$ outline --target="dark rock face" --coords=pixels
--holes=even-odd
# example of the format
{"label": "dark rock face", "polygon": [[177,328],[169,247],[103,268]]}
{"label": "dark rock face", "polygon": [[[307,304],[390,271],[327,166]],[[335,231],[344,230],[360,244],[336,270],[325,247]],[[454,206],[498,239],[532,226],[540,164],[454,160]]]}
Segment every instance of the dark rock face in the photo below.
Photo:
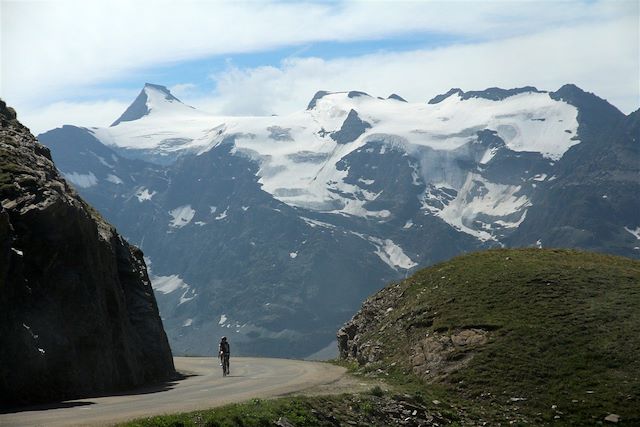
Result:
{"label": "dark rock face", "polygon": [[428,104],[436,104],[442,101],[452,95],[457,93],[461,95],[465,94],[464,93],[460,88],[452,88],[444,94],[440,94],[428,101]]}
{"label": "dark rock face", "polygon": [[391,94],[387,99],[398,100],[396,101],[404,102],[406,103],[407,101],[405,99],[398,95],[394,93],[395,94]]}
{"label": "dark rock face", "polygon": [[349,91],[346,95],[350,98],[354,98],[362,96],[370,97],[370,95],[364,92],[360,91]]}
{"label": "dark rock face", "polygon": [[92,208],[84,202],[56,171],[47,148],[41,145],[15,118],[15,113],[0,101],[0,349],[0,392],[4,403],[23,403],[67,398],[131,387],[168,378],[174,373],[173,361],[141,252],[129,244]]}
{"label": "dark rock face", "polygon": [[361,120],[356,111],[352,109],[343,123],[341,129],[331,134],[331,138],[339,144],[346,144],[355,140],[368,129],[372,127],[368,122]]}
{"label": "dark rock face", "polygon": [[318,100],[331,93],[330,92],[321,90],[321,91],[316,92],[316,93],[313,97],[309,103],[307,107],[307,110],[311,110],[315,107]]}

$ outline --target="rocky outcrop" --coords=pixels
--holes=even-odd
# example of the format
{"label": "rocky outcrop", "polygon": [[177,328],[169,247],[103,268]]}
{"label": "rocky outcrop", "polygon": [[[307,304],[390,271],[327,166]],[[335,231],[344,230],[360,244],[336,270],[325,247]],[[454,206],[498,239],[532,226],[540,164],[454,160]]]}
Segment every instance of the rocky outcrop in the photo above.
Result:
{"label": "rocky outcrop", "polygon": [[[351,109],[340,129],[329,136],[339,144],[345,144],[354,141],[364,133],[367,129],[371,128],[371,124],[361,119],[360,118],[355,110]],[[349,92],[349,97],[364,96],[360,95],[351,96],[352,92]]]}
{"label": "rocky outcrop", "polygon": [[47,148],[38,143],[26,128],[17,121],[15,112],[0,101],[0,349],[0,393],[3,403],[22,403],[67,398],[132,387],[168,378],[175,373],[170,349],[162,324],[141,251],[127,243],[97,212],[84,202],[57,172]]}
{"label": "rocky outcrop", "polygon": [[382,359],[382,347],[376,336],[377,331],[383,332],[388,327],[383,324],[387,316],[399,305],[399,301],[403,294],[400,285],[396,284],[385,288],[366,300],[359,311],[337,333],[339,357],[344,360],[355,360],[361,365],[377,362]]}
{"label": "rocky outcrop", "polygon": [[[337,332],[339,356],[342,360],[353,361],[366,371],[377,369],[380,374],[395,366],[404,366],[410,369],[412,373],[426,380],[439,379],[465,366],[473,358],[476,351],[487,343],[491,331],[481,327],[468,327],[451,330],[432,330],[434,319],[438,314],[438,310],[430,307],[419,306],[408,309],[409,304],[405,295],[407,282],[392,285],[380,291],[365,301],[360,311]],[[401,342],[401,345],[393,345],[389,337]]]}

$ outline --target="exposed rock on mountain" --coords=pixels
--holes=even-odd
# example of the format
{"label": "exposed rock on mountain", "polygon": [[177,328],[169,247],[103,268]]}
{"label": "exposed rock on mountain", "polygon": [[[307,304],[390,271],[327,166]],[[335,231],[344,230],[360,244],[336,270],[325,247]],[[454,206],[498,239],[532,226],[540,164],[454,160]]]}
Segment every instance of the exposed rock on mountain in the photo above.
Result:
{"label": "exposed rock on mountain", "polygon": [[132,387],[168,378],[174,371],[171,353],[162,324],[141,251],[130,245],[90,206],[83,201],[59,174],[51,160],[49,149],[39,144],[29,131],[16,120],[15,112],[0,101],[0,349],[0,393],[3,403],[20,403],[67,398]]}
{"label": "exposed rock on mountain", "polygon": [[351,109],[339,130],[331,134],[331,138],[339,144],[346,144],[355,140],[363,134],[367,129],[371,128],[371,125],[365,121],[361,120],[355,110]]}

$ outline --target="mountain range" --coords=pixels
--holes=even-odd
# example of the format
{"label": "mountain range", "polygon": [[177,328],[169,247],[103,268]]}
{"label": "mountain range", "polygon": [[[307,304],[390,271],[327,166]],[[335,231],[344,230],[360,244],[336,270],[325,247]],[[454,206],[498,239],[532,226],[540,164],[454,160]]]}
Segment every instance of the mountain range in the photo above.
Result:
{"label": "mountain range", "polygon": [[529,87],[464,92],[456,88],[423,103],[409,103],[396,93],[384,99],[361,92],[317,92],[304,110],[283,116],[223,117],[202,112],[181,102],[165,87],[147,83],[135,100],[109,128],[64,126],[39,135],[64,177],[128,239],[143,249],[163,320],[174,354],[213,354],[220,335],[228,335],[237,354],[306,357],[335,348],[335,330],[355,312],[363,300],[389,282],[402,279],[412,271],[459,254],[492,247],[570,247],[640,258],[640,192],[639,111],[626,115],[602,99],[569,83],[552,93]]}

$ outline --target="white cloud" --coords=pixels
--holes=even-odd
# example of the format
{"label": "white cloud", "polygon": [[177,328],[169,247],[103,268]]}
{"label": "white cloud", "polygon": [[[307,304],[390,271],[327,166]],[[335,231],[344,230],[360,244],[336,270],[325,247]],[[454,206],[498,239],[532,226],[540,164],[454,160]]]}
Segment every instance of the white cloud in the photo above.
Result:
{"label": "white cloud", "polygon": [[128,105],[127,103],[113,100],[106,101],[84,102],[58,102],[41,107],[33,109],[18,110],[18,117],[21,122],[30,128],[33,134],[38,134],[59,127],[65,124],[71,124],[86,127],[96,126],[103,127],[108,126],[117,118],[121,115]]}
{"label": "white cloud", "polygon": [[[426,43],[433,37],[464,36],[465,43],[404,52],[378,51],[368,55],[333,59],[291,57],[274,66],[239,68],[233,66],[213,76],[216,93],[204,93],[204,86],[186,82],[170,88],[185,102],[207,111],[229,114],[282,114],[304,108],[316,90],[363,90],[380,97],[395,92],[411,101],[423,101],[454,86],[473,91],[491,86],[512,87],[526,85],[552,90],[570,81],[607,99],[627,113],[640,104],[638,83],[639,67],[638,1],[595,2],[435,2],[261,3],[134,1],[22,1],[2,0],[0,95],[16,108],[23,121],[37,133],[67,123],[85,126],[107,126],[119,116],[131,100],[128,89],[98,87],[102,83],[135,75],[136,70],[214,55],[264,51],[284,46],[303,46],[324,41],[380,40],[396,36],[421,34]],[[79,94],[98,101],[49,103],[61,99],[70,99]]]}
{"label": "white cloud", "polygon": [[627,113],[640,107],[638,48],[638,37],[632,37],[637,28],[637,22],[632,16],[599,25],[585,25],[503,40],[399,53],[382,53],[353,58],[326,60],[315,58],[294,58],[285,60],[279,67],[267,66],[245,69],[231,68],[212,77],[217,83],[217,96],[207,99],[189,99],[190,103],[206,110],[223,114],[282,114],[304,108],[315,92],[322,89],[331,91],[362,90],[377,96],[386,96],[394,92],[411,101],[422,102],[452,87],[460,87],[465,90],[478,90],[493,86],[509,88],[530,85],[547,90],[555,90],[565,83],[573,83],[608,100]]}
{"label": "white cloud", "polygon": [[169,87],[169,89],[173,95],[179,98],[184,98],[189,96],[195,93],[197,89],[197,85],[193,83],[180,83]]}
{"label": "white cloud", "polygon": [[551,27],[573,25],[577,22],[594,23],[626,15],[637,16],[637,2],[462,2],[355,2],[333,3],[157,1],[81,0],[19,1],[3,0],[1,4],[2,60],[0,94],[12,104],[31,102],[46,95],[68,93],[68,89],[94,84],[125,75],[133,70],[207,56],[233,53],[262,51],[278,47],[325,41],[375,40],[402,34],[423,33],[467,36],[471,38],[494,39],[537,31]]}

